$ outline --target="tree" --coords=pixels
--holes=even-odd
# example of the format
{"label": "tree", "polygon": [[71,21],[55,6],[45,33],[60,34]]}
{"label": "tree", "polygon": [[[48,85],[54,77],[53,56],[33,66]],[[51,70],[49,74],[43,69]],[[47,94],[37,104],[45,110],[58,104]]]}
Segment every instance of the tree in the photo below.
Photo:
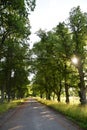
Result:
{"label": "tree", "polygon": [[[27,61],[27,57],[28,57],[26,52],[22,50],[25,50],[28,52],[28,50],[27,48],[25,49],[26,43],[27,45],[27,40],[29,39],[30,31],[30,23],[28,17],[29,12],[30,14],[30,10],[33,10],[35,6],[35,0],[19,0],[21,1],[16,0],[12,1],[8,0],[1,0],[0,3],[0,67],[2,68],[0,68],[2,75],[0,75],[1,76],[0,79],[4,79],[3,80],[0,85],[1,91],[3,93],[2,96],[3,99],[4,91],[8,94],[8,100],[10,100],[11,92],[11,90],[13,83],[10,83],[13,81],[12,72],[14,72],[14,77],[15,75],[15,71],[17,68],[17,66],[21,66],[19,67],[23,69],[21,70],[26,70],[27,72],[27,64],[25,64],[25,61]],[[20,51],[18,53],[18,47]],[[24,72],[24,74],[26,78],[26,74]],[[21,57],[21,58],[18,57],[22,56]],[[18,71],[19,73],[21,72],[19,71]],[[26,82],[25,79],[24,82]],[[4,85],[3,83],[4,81]]]}
{"label": "tree", "polygon": [[78,70],[79,76],[80,81],[78,85],[79,89],[79,95],[81,104],[85,104],[87,103],[86,99],[86,95],[87,87],[85,84],[84,78],[85,76],[86,71],[85,68],[86,60],[87,52],[85,51],[86,45],[87,29],[87,14],[82,12],[79,6],[75,8],[74,8],[71,10],[69,19],[70,23],[69,23],[71,31],[72,31],[73,37],[73,44],[74,48],[73,51],[74,55],[78,58],[78,63],[79,64],[75,65]]}
{"label": "tree", "polygon": [[[70,88],[71,88],[75,89],[76,93],[79,91],[79,93],[81,104],[86,104],[86,97],[87,85],[85,80],[87,80],[87,72],[86,74],[87,68],[87,45],[86,40],[87,36],[87,14],[82,12],[81,13],[80,7],[76,7],[78,8],[73,8],[70,13],[69,22],[69,26],[65,23],[60,23],[52,30],[48,32],[46,32],[40,29],[37,33],[41,40],[34,45],[33,50],[34,58],[33,67],[35,71],[35,84],[37,84],[38,90],[44,90],[41,92],[46,93],[50,95],[46,95],[46,97],[48,96],[50,100],[50,96],[52,93],[53,91],[57,96],[59,102],[60,100],[61,93],[64,89],[65,86],[65,91],[64,91],[66,95],[66,103],[69,103],[69,92]],[[74,65],[71,63],[71,59],[73,56],[73,55],[77,57],[78,59],[78,64]]]}
{"label": "tree", "polygon": [[[63,86],[65,86],[66,98],[66,102],[69,103],[69,85],[71,84],[68,84],[69,76],[68,76],[70,72],[69,72],[70,70],[68,68],[70,64],[67,63],[70,62],[70,49],[71,39],[68,29],[65,25],[64,23],[59,23],[59,25],[53,31],[45,32],[41,30],[40,29],[38,33],[41,40],[41,41],[35,44],[33,49],[34,51],[34,55],[36,55],[36,59],[37,67],[38,67],[37,74],[38,74],[39,71],[42,75],[43,73],[44,81],[45,81],[44,88],[46,92],[49,95],[45,96],[49,98],[46,99],[50,99],[50,96],[53,91],[57,96],[58,101],[60,101],[60,97],[62,90]],[[43,76],[40,76],[39,80],[41,80],[41,77]],[[44,67],[44,71],[43,69]],[[37,76],[39,75],[35,75]],[[41,87],[41,84],[40,85]]]}
{"label": "tree", "polygon": [[64,83],[66,96],[66,103],[69,103],[69,86],[67,81],[69,76],[68,77],[69,73],[70,73],[68,68],[69,68],[70,57],[71,53],[71,38],[69,32],[68,27],[66,27],[64,21],[63,23],[59,23],[59,25],[57,25],[56,30],[56,34],[58,38],[58,42],[57,45],[58,47],[57,48],[59,53],[59,57],[63,67],[62,66],[62,71],[61,71],[63,79],[64,79]]}
{"label": "tree", "polygon": [[[37,81],[37,78],[38,76],[40,81],[37,82],[41,88],[42,88],[42,93],[44,90],[45,95],[46,93],[46,98],[49,99],[50,99],[51,91],[52,93],[51,89],[50,80],[51,82],[50,77],[50,56],[51,58],[50,54],[51,50],[49,50],[49,43],[47,39],[48,39],[48,37],[45,31],[41,30],[40,31],[39,29],[38,34],[41,39],[41,41],[34,45],[33,49],[32,49],[34,54],[36,57],[34,63],[35,68],[36,72],[36,81]],[[36,84],[36,82],[34,83]],[[41,90],[40,88],[39,90]]]}

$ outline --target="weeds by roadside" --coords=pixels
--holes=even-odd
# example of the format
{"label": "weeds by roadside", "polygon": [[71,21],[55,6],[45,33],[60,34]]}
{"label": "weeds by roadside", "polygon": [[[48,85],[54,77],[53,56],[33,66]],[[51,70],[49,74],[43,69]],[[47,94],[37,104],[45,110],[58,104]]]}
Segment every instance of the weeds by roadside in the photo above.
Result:
{"label": "weeds by roadside", "polygon": [[6,102],[2,104],[0,104],[0,114],[4,113],[5,112],[10,109],[14,108],[18,105],[22,104],[25,100],[26,99],[22,99],[18,100],[14,100],[8,103],[9,102]]}
{"label": "weeds by roadside", "polygon": [[46,100],[38,98],[37,99],[38,101],[52,108],[61,113],[65,115],[69,118],[76,122],[78,125],[79,123],[79,126],[87,130],[87,106],[82,106],[74,104],[72,105],[70,104],[60,103],[53,101]]}

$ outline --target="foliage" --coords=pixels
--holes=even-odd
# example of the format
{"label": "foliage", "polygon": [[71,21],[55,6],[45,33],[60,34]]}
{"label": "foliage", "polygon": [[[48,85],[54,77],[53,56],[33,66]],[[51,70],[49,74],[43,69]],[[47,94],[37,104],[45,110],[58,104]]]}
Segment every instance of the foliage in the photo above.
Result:
{"label": "foliage", "polygon": [[[80,100],[81,104],[85,104],[87,103],[86,98],[87,86],[85,80],[83,80],[87,78],[86,73],[86,62],[87,58],[86,43],[86,38],[87,32],[86,34],[87,26],[87,14],[82,12],[79,6],[77,7],[72,9],[70,13],[68,24],[64,22],[60,23],[54,28],[50,31],[46,32],[46,31],[40,29],[37,33],[40,39],[40,41],[34,44],[32,51],[33,57],[34,55],[32,62],[32,73],[33,71],[35,75],[33,81],[33,91],[35,88],[35,91],[39,92],[41,97],[45,94],[47,99],[51,99],[50,98],[53,93],[56,94],[57,98],[60,103],[61,100],[61,94],[64,94],[65,92],[66,99],[66,103],[69,103],[69,97],[71,93],[70,90],[72,87],[72,91],[74,87],[75,93],[72,94],[77,94],[80,98]],[[72,59],[73,56],[76,56],[78,59],[78,63],[75,65],[73,64],[71,59]]]}
{"label": "foliage", "polygon": [[[25,96],[26,91],[27,93],[27,89],[26,85],[30,82],[28,81],[29,65],[29,47],[28,43],[30,32],[30,22],[28,16],[28,15],[32,9],[33,11],[35,7],[35,0],[22,0],[18,1],[16,0],[12,1],[8,0],[1,0],[0,3],[0,86],[2,102],[3,102],[5,95],[4,95],[6,92],[6,97],[8,97],[8,101],[10,101],[11,98],[14,98],[18,96],[18,98]],[[21,94],[20,92],[21,89]]]}
{"label": "foliage", "polygon": [[85,50],[86,44],[87,28],[87,13],[85,13],[81,12],[81,10],[79,6],[77,8],[73,8],[70,13],[70,19],[69,17],[71,30],[73,34],[72,42],[73,40],[74,48],[74,53],[78,59],[78,65],[76,65],[77,69],[78,69],[79,77],[80,80],[79,85],[78,84],[80,90],[79,93],[81,104],[86,104],[87,100],[86,102],[86,94],[87,86],[85,84],[84,78],[86,73],[85,68],[86,59],[87,53]]}

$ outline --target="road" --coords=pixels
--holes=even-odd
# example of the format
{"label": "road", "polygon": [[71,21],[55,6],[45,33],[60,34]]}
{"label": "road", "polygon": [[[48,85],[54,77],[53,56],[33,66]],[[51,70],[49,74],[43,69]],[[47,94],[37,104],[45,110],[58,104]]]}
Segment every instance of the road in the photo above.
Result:
{"label": "road", "polygon": [[29,99],[29,101],[28,101],[19,108],[12,117],[5,122],[1,127],[0,130],[82,130],[79,127],[72,122],[67,119],[62,115],[61,115],[58,113],[43,105],[39,103],[35,100],[33,99]]}

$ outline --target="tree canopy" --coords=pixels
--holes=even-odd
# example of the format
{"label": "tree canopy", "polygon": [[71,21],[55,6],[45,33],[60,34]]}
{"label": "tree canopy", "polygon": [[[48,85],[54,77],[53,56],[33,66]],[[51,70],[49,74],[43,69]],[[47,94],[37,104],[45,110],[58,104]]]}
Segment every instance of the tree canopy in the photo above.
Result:
{"label": "tree canopy", "polygon": [[[51,31],[47,31],[40,29],[37,33],[37,35],[40,39],[40,41],[36,42],[30,51],[29,44],[29,37],[31,33],[30,28],[31,28],[29,18],[30,12],[34,10],[35,6],[35,0],[19,0],[21,1],[16,0],[12,1],[8,0],[1,0],[0,3],[0,81],[1,101],[3,102],[5,97],[9,101],[15,98],[22,98],[28,94],[28,88],[27,86],[30,82],[28,78],[31,71],[34,75],[32,82],[32,89],[34,95],[40,95],[41,99],[43,97],[50,99],[56,95],[57,100],[60,102],[61,100],[61,95],[66,97],[65,101],[68,103],[70,102],[69,98],[72,94],[71,90],[73,91],[74,95],[78,96],[82,105],[87,103],[86,94],[87,96],[87,38],[87,13],[82,12],[79,6],[72,8],[69,14],[68,22],[61,22],[55,27]],[[74,57],[78,62],[72,62]]]}
{"label": "tree canopy", "polygon": [[[33,67],[35,72],[34,83],[33,81],[34,86],[33,89],[35,89],[40,93],[41,97],[46,94],[46,98],[49,100],[53,93],[56,94],[58,101],[62,100],[61,99],[60,96],[63,94],[65,94],[66,98],[66,102],[69,103],[70,89],[75,90],[75,94],[80,97],[80,100],[81,104],[86,104],[87,102],[86,98],[87,88],[87,44],[86,40],[87,34],[87,13],[83,13],[80,8],[78,5],[78,7],[72,8],[69,14],[69,16],[68,23],[62,22],[60,23],[54,28],[50,31],[46,32],[46,31],[40,29],[37,33],[41,40],[38,42],[34,44],[32,51],[35,56],[34,60],[33,61]],[[78,58],[78,63],[76,64],[72,63],[72,58],[74,57]]]}
{"label": "tree canopy", "polygon": [[24,96],[27,89],[27,86],[25,86],[29,83],[28,79],[29,73],[29,49],[28,42],[30,33],[30,22],[28,16],[31,10],[32,11],[33,11],[35,7],[35,0],[19,0],[21,1],[16,0],[12,1],[8,0],[1,0],[0,3],[0,83],[1,97],[3,102],[5,95],[5,93],[8,98],[8,100],[9,102],[11,98],[15,98],[15,97],[19,98]]}

